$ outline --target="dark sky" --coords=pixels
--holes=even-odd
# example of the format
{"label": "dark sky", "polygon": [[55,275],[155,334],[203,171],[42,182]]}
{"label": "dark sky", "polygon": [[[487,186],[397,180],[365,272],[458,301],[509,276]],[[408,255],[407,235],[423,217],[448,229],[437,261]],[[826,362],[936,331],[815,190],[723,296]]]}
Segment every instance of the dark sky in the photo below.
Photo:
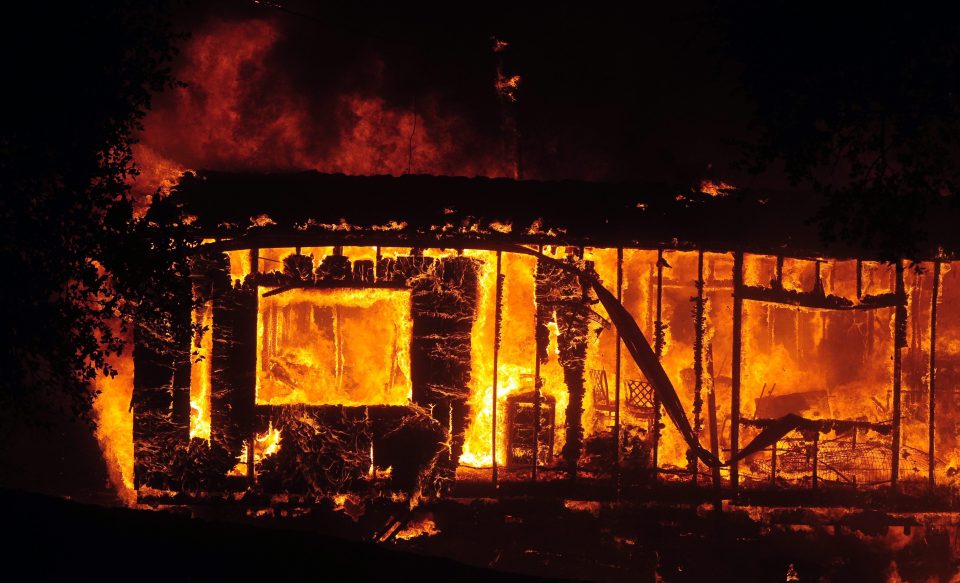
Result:
{"label": "dark sky", "polygon": [[[641,180],[687,184],[707,178],[743,181],[729,166],[737,151],[730,141],[744,137],[750,115],[746,98],[737,90],[736,69],[722,54],[723,35],[709,9],[697,3],[679,6],[666,3],[625,7],[620,3],[484,3],[468,9],[453,2],[439,9],[384,2],[317,3],[300,0],[273,6],[251,2],[222,2],[188,7],[177,20],[192,34],[175,68],[189,87],[162,96],[148,120],[144,143],[163,158],[189,168],[274,170],[307,167],[358,174],[406,172],[412,113],[416,107],[418,124],[411,171],[438,174],[509,174],[514,155],[506,120],[515,119],[521,133],[523,177],[544,179]],[[493,86],[500,57],[504,74],[522,76],[517,105],[504,106]],[[492,50],[493,36],[511,43],[499,58]]]}

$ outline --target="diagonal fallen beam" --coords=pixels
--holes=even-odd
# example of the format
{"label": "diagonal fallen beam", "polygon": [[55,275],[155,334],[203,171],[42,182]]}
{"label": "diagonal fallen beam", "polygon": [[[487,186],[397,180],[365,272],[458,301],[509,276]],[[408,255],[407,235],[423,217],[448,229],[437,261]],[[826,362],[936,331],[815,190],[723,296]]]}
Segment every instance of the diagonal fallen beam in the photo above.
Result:
{"label": "diagonal fallen beam", "polygon": [[677,392],[650,345],[632,316],[615,296],[609,291],[594,277],[570,264],[552,258],[532,249],[517,245],[512,247],[512,251],[533,256],[547,263],[575,274],[584,282],[591,286],[619,332],[622,340],[631,356],[652,386],[665,410],[690,448],[703,462],[712,467],[720,464],[719,459],[701,445],[694,434]]}
{"label": "diagonal fallen beam", "polygon": [[540,260],[578,275],[581,281],[589,284],[606,310],[634,361],[650,383],[668,415],[691,450],[696,453],[697,457],[710,467],[728,466],[746,457],[769,447],[800,426],[804,419],[796,414],[788,414],[772,422],[730,459],[724,462],[701,445],[691,426],[675,388],[636,321],[620,301],[593,276],[568,263],[563,262],[526,247],[514,244],[509,251],[533,256]]}

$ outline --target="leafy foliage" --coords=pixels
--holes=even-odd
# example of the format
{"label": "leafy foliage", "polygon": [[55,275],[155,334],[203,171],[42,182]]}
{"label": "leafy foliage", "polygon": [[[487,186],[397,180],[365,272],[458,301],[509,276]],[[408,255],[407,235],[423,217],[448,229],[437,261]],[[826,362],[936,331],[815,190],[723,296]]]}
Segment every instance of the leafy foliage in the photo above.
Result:
{"label": "leafy foliage", "polygon": [[[3,339],[0,354],[0,403],[7,412],[28,409],[41,403],[67,406],[85,416],[92,400],[90,382],[99,374],[115,374],[107,359],[123,350],[126,322],[137,307],[129,291],[149,289],[165,277],[153,267],[177,270],[183,262],[170,260],[190,244],[162,221],[135,221],[128,182],[137,174],[131,148],[154,94],[175,84],[169,66],[178,36],[173,30],[166,1],[160,0],[64,3],[19,3],[8,8],[0,26],[0,40],[5,56],[5,103],[0,119],[0,257],[6,289],[0,307]],[[170,292],[158,292],[147,301],[166,299]],[[153,311],[164,312],[161,300]]]}
{"label": "leafy foliage", "polygon": [[757,138],[745,147],[745,167],[756,173],[781,167],[791,182],[825,195],[827,203],[815,219],[826,242],[840,241],[876,249],[889,259],[914,256],[928,237],[927,219],[942,209],[955,209],[960,178],[960,36],[960,18],[955,5],[926,6],[921,3],[796,3],[782,1],[733,3],[722,11],[727,46],[734,60],[741,64],[744,86],[755,103]]}

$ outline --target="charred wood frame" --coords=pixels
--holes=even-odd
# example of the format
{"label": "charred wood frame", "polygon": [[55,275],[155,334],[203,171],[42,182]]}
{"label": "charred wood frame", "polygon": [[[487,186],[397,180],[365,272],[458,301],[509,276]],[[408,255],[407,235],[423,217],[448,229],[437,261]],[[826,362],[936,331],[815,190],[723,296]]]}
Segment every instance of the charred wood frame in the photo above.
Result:
{"label": "charred wood frame", "polygon": [[[808,436],[813,445],[812,487],[818,487],[820,434],[830,431],[873,432],[890,436],[889,482],[896,487],[900,476],[902,348],[906,346],[907,303],[903,262],[898,262],[894,292],[864,295],[861,263],[878,259],[867,250],[822,248],[807,227],[782,217],[797,213],[782,201],[758,203],[646,185],[640,197],[637,186],[522,183],[509,180],[324,176],[312,173],[270,176],[208,173],[185,178],[177,193],[163,201],[200,226],[207,240],[194,259],[194,293],[212,306],[212,337],[209,447],[190,439],[190,360],[195,357],[191,339],[173,339],[143,325],[136,328],[134,395],[135,486],[176,491],[237,490],[256,480],[266,491],[314,493],[363,487],[388,468],[390,488],[405,491],[438,491],[455,478],[472,414],[470,401],[472,330],[478,317],[481,262],[462,253],[466,248],[496,252],[493,367],[491,451],[498,451],[498,428],[531,422],[529,440],[518,445],[530,455],[508,457],[507,468],[530,462],[533,480],[555,452],[566,475],[576,477],[585,451],[584,406],[587,344],[595,300],[581,274],[594,273],[584,248],[616,249],[616,280],[604,282],[623,301],[625,251],[656,251],[652,347],[661,359],[668,341],[664,314],[665,250],[696,250],[698,263],[691,314],[694,323],[692,425],[698,439],[707,421],[712,453],[717,457],[738,459],[757,452],[741,452],[741,427],[773,433],[777,420],[742,417],[744,303],[780,305],[809,310],[868,311],[892,307],[895,312],[891,419],[876,425],[856,420],[801,419],[786,429]],[[302,289],[402,289],[410,294],[411,337],[409,351],[412,394],[409,405],[257,405],[258,305],[263,299]],[[576,272],[537,260],[534,271],[535,339],[530,364],[535,378],[530,398],[508,397],[507,420],[497,420],[500,338],[504,279],[500,259],[518,246],[567,248],[566,261]],[[732,356],[730,384],[729,448],[720,445],[711,343],[706,340],[708,314],[703,253],[732,253]],[[557,355],[567,393],[564,427],[554,426],[552,411],[560,406],[541,394],[540,366],[547,360],[548,324],[556,326]],[[818,270],[820,258],[857,259],[856,300],[825,293]],[[614,424],[611,475],[619,485],[623,442],[621,410],[621,337],[617,328],[614,359]],[[814,286],[801,292],[783,285],[783,256],[818,262]],[[761,229],[724,231],[718,226],[743,214],[746,207],[788,223],[787,234]],[[778,256],[776,274],[769,286],[744,284],[744,253]],[[562,196],[562,192],[607,194],[589,214],[561,210],[542,202],[547,193]],[[929,352],[929,483],[934,483],[936,349]],[[409,248],[409,255],[352,261],[343,254],[343,247]],[[273,430],[282,432],[284,445],[277,456],[255,461],[258,436]],[[414,212],[407,194],[425,191],[417,209],[431,200],[448,200],[450,189],[463,191],[441,214]],[[655,395],[649,441],[654,472],[660,467],[661,402]],[[250,251],[252,269],[243,281],[233,281],[226,252]],[[273,271],[259,270],[258,249],[297,248]],[[339,194],[314,214],[298,204],[314,191]],[[788,461],[778,446],[785,433],[770,442],[770,477]],[[307,246],[333,246],[333,253],[314,261],[298,251]],[[456,256],[428,257],[420,249],[460,249]],[[740,461],[729,466],[729,483],[735,490],[740,483]],[[929,327],[935,345],[937,298],[934,294]],[[552,452],[553,431],[564,432],[563,450]],[[693,453],[688,472],[695,483],[701,470]],[[494,485],[501,478],[495,453],[490,465]],[[519,444],[511,428],[505,434],[507,450]],[[937,255],[935,289],[939,291],[941,255]],[[260,200],[263,192],[284,192],[274,200]],[[710,469],[714,484],[720,487],[719,465]],[[519,420],[523,404],[533,405],[533,413]],[[226,192],[237,195],[232,206],[222,200]],[[311,465],[302,462],[305,451],[314,457]],[[233,476],[242,457],[245,472]],[[370,202],[366,210],[358,206],[362,196]],[[191,318],[188,307],[178,318]]]}

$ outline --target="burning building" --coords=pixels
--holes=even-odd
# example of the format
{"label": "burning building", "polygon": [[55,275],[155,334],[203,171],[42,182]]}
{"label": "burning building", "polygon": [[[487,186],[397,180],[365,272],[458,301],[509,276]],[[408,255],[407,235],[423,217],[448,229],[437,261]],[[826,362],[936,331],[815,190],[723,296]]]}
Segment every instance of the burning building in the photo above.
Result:
{"label": "burning building", "polygon": [[173,339],[141,325],[135,330],[130,397],[132,421],[104,424],[100,431],[139,498],[199,497],[246,492],[311,500],[355,494],[411,498],[555,482],[624,492],[658,483],[699,483],[705,492],[758,488],[858,491],[878,487],[915,488],[952,483],[959,468],[954,406],[959,325],[950,301],[960,288],[944,248],[931,250],[927,263],[884,262],[864,249],[824,246],[801,216],[817,202],[776,195],[758,197],[709,184],[686,190],[657,185],[547,182],[419,176],[371,177],[303,173],[261,174],[188,172],[171,195],[153,206],[177,213],[203,238],[191,263],[193,299],[184,297],[179,318],[196,323],[194,338]]}

